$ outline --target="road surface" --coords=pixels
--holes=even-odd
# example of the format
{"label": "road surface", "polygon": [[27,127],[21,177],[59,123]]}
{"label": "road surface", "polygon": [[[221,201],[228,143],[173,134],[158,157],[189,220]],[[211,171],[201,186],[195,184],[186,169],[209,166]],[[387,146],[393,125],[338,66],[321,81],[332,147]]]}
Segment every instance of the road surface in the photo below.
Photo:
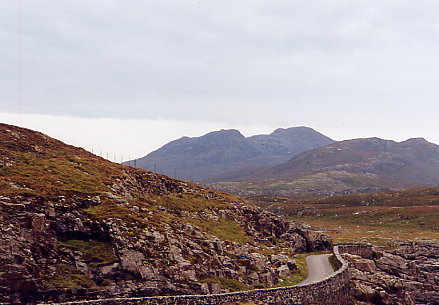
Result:
{"label": "road surface", "polygon": [[334,272],[334,271],[328,259],[333,254],[324,254],[320,255],[311,255],[306,257],[306,261],[308,268],[308,277],[303,281],[299,284],[305,284],[321,280]]}

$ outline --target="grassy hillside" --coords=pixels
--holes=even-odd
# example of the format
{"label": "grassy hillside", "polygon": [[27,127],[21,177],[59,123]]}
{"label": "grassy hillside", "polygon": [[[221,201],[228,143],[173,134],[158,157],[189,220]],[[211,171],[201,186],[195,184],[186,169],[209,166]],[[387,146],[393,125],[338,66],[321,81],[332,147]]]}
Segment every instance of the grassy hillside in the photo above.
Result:
{"label": "grassy hillside", "polygon": [[[297,281],[303,273],[291,258],[300,253],[329,249],[331,243],[329,237],[309,230],[300,223],[287,222],[273,214],[264,211],[237,197],[147,171],[109,162],[80,148],[70,146],[35,131],[0,123],[0,262],[0,303],[30,303],[38,301],[61,301],[102,297],[175,294],[202,294],[274,286],[284,282]],[[287,265],[290,272],[280,274],[277,269]]]}
{"label": "grassy hillside", "polygon": [[92,194],[105,192],[112,183],[112,179],[123,175],[123,169],[110,162],[91,154],[82,149],[67,145],[40,133],[7,125],[0,124],[0,175],[1,179],[0,190],[3,194],[23,194],[27,193],[49,198],[71,192],[86,193]]}

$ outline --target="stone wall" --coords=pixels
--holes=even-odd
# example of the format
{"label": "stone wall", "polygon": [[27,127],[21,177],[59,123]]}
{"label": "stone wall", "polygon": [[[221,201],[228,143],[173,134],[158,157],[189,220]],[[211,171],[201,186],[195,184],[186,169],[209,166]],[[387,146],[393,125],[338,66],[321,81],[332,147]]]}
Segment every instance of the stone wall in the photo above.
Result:
{"label": "stone wall", "polygon": [[296,305],[301,304],[321,304],[344,305],[349,304],[349,287],[348,283],[350,278],[347,264],[340,255],[340,253],[348,252],[353,254],[360,253],[368,255],[369,251],[368,246],[356,244],[334,246],[334,262],[339,269],[328,277],[318,282],[301,285],[287,287],[264,289],[258,289],[249,291],[229,293],[206,295],[171,296],[153,297],[131,298],[120,298],[62,303],[73,305],[122,305],[126,304],[147,305],[218,305],[241,301],[275,305],[276,304]]}
{"label": "stone wall", "polygon": [[354,254],[352,255],[357,255],[363,258],[372,259],[373,257],[373,252],[372,245],[370,244],[350,243],[347,243],[336,246],[337,247],[340,254],[345,253]]}
{"label": "stone wall", "polygon": [[126,304],[147,305],[215,305],[226,304],[232,302],[244,301],[249,302],[251,301],[266,304],[284,304],[288,305],[309,304],[322,304],[345,305],[349,304],[348,298],[349,294],[348,287],[349,275],[346,262],[341,257],[339,252],[348,252],[346,251],[339,251],[338,245],[334,247],[335,264],[340,268],[331,275],[321,281],[308,284],[286,287],[266,289],[258,289],[249,291],[219,294],[204,295],[171,296],[155,297],[133,298],[120,298],[84,301],[64,303],[62,304],[79,305],[97,304],[102,305],[122,305]]}
{"label": "stone wall", "polygon": [[164,297],[128,298],[111,299],[90,301],[66,303],[67,304],[87,304],[112,305],[116,304],[121,305],[129,304],[144,305],[217,305],[240,301],[251,302],[266,304],[286,304],[290,305],[309,304],[324,304],[345,305],[349,304],[348,299],[347,282],[350,278],[345,270],[319,282],[306,285],[279,288],[255,290],[240,292],[211,295],[168,296]]}

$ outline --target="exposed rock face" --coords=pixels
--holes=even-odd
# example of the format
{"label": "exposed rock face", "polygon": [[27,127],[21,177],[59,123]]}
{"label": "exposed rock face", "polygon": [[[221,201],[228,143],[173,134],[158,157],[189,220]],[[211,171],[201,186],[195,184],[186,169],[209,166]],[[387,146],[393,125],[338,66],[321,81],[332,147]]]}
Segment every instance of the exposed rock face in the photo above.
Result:
{"label": "exposed rock face", "polygon": [[271,213],[265,212],[238,198],[143,170],[112,164],[77,148],[67,146],[46,136],[24,129],[0,124],[0,157],[8,163],[0,172],[0,303],[31,303],[42,300],[57,301],[103,297],[215,293],[247,288],[272,286],[295,271],[294,253],[328,249],[332,246],[329,237],[311,232],[305,225],[285,221]]}
{"label": "exposed rock face", "polygon": [[[270,135],[259,135],[246,138],[238,130],[223,130],[211,132],[203,136],[194,138],[184,137],[169,143],[159,149],[136,161],[137,166],[173,177],[197,181],[215,179],[226,180],[236,175],[243,175],[239,172],[246,168],[251,168],[279,164],[304,151],[329,144],[334,141],[308,127],[295,127],[286,129],[278,128]],[[133,165],[135,161],[130,161],[129,164]]]}
{"label": "exposed rock face", "polygon": [[[160,213],[141,208],[147,215],[134,212],[124,215],[133,218],[133,223],[117,217],[92,217],[84,211],[92,201],[76,198],[75,202],[61,203],[38,202],[37,198],[12,198],[0,201],[2,215],[0,243],[0,299],[4,302],[28,302],[39,299],[67,299],[71,297],[156,295],[169,294],[197,294],[224,292],[230,289],[210,280],[223,278],[236,280],[249,287],[271,286],[279,282],[279,278],[287,278],[297,268],[293,259],[295,253],[330,248],[330,240],[322,235],[312,235],[303,225],[285,222],[274,216],[248,205],[226,206],[219,210],[187,211],[172,211],[162,207]],[[220,238],[204,229],[204,224],[215,225],[218,221],[224,221],[242,231],[244,240],[226,236]],[[81,246],[80,241],[86,245],[104,244],[105,255],[104,259],[90,259],[90,250]],[[174,218],[175,222],[153,223],[153,218]],[[145,220],[150,216],[152,225],[135,221],[136,216]],[[61,286],[72,289],[58,296]],[[128,203],[124,203],[128,209],[132,208]],[[67,273],[75,274],[72,279]],[[190,222],[200,223],[199,227]],[[176,215],[182,219],[177,220]]]}
{"label": "exposed rock face", "polygon": [[391,304],[398,305],[423,304],[428,305],[439,304],[439,245],[426,243],[409,243],[396,244],[394,250],[388,252],[378,248],[374,248],[373,259],[363,258],[355,255],[343,254],[350,264],[350,270],[352,278],[351,283],[351,291],[352,295],[355,299],[355,304],[361,305],[372,304]]}

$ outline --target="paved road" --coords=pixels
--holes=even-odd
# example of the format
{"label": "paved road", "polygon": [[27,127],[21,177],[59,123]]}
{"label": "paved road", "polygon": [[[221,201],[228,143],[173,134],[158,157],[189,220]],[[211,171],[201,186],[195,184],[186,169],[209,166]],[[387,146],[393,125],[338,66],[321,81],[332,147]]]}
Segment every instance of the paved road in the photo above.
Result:
{"label": "paved road", "polygon": [[303,281],[299,284],[305,284],[321,280],[327,276],[333,273],[334,271],[328,259],[332,254],[323,254],[321,255],[313,255],[306,257],[306,261],[308,268],[308,278]]}

